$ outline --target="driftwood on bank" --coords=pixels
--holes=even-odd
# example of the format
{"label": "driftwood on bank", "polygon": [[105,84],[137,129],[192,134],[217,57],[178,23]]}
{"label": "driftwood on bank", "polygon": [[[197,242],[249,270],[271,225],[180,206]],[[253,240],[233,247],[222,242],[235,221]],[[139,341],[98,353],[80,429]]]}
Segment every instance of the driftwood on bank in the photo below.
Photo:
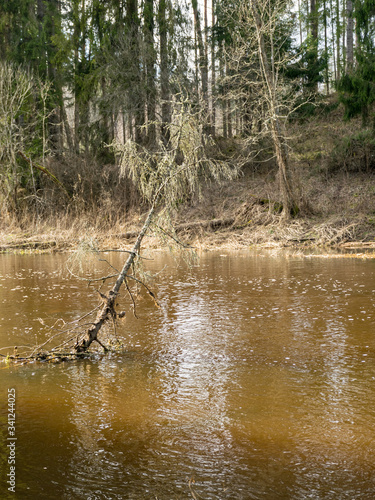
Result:
{"label": "driftwood on bank", "polygon": [[[181,224],[175,226],[174,230],[177,234],[188,230],[209,229],[215,230],[228,227],[232,225],[236,220],[233,218],[227,218],[225,219],[215,219],[207,221],[197,221]],[[122,239],[132,239],[137,237],[139,233],[138,231],[133,231],[113,235]]]}
{"label": "driftwood on bank", "polygon": [[0,252],[7,252],[17,250],[51,250],[57,246],[57,242],[54,240],[49,241],[25,241],[8,244],[0,245]]}
{"label": "driftwood on bank", "polygon": [[226,219],[215,219],[207,221],[202,221],[192,222],[181,224],[176,227],[176,233],[192,230],[201,229],[210,229],[214,230],[229,227],[234,223],[235,219],[233,218],[228,218]]}
{"label": "driftwood on bank", "polygon": [[[208,230],[214,230],[224,229],[236,224],[236,217],[229,217],[225,218],[213,219],[209,220],[193,221],[181,224],[174,225],[174,232],[177,234],[187,231]],[[281,213],[283,206],[279,201],[275,201],[267,198],[261,198],[253,194],[249,193],[249,200],[245,204],[248,208],[257,205],[263,206],[267,207],[276,213]],[[113,236],[122,239],[132,239],[137,237],[140,231],[131,231],[114,235]]]}

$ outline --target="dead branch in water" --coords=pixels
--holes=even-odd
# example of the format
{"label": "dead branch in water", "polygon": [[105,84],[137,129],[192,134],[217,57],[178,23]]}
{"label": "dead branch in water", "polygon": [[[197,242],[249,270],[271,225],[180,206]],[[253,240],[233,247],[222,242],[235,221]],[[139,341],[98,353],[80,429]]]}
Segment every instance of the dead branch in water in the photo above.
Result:
{"label": "dead branch in water", "polygon": [[139,253],[142,241],[154,217],[156,207],[161,195],[162,190],[165,186],[166,183],[164,183],[157,192],[146,220],[139,234],[131,252],[122,269],[114,285],[105,297],[103,306],[101,308],[98,313],[94,324],[88,329],[84,338],[77,342],[74,347],[76,353],[88,351],[87,350],[94,341],[98,342],[106,351],[106,348],[100,342],[98,339],[98,334],[104,324],[109,318],[109,317],[116,318],[115,303],[117,297],[119,293],[120,288],[124,281],[130,269],[134,262],[136,257]]}

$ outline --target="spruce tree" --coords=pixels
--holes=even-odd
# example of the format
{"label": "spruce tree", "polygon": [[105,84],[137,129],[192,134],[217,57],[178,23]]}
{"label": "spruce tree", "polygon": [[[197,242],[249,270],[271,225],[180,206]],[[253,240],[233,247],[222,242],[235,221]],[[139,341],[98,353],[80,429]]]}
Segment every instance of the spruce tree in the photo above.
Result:
{"label": "spruce tree", "polygon": [[372,126],[375,132],[375,115],[373,111],[373,105],[375,102],[375,0],[355,1],[354,16],[356,23],[356,38],[359,44],[355,51],[356,61],[354,68],[342,77],[338,84],[338,88],[340,99],[345,107],[345,117],[348,119],[358,115],[362,115],[362,121],[364,128],[370,124],[370,117],[372,120]]}

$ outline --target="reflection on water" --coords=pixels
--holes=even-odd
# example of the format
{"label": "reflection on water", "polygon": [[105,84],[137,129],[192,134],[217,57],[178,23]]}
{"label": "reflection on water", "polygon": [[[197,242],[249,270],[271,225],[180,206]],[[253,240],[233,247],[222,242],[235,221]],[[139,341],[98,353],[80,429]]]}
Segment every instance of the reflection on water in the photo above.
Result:
{"label": "reflection on water", "polygon": [[[375,389],[375,311],[375,262],[340,259],[329,260],[243,253],[224,254],[205,254],[198,265],[190,269],[160,253],[148,265],[152,272],[166,267],[158,281],[158,297],[163,307],[158,311],[146,297],[138,305],[138,321],[129,314],[120,332],[129,348],[124,354],[112,354],[100,359],[51,365],[35,364],[23,367],[0,368],[2,400],[1,498],[6,498],[6,388],[17,387],[17,499],[247,499],[373,499],[375,490]],[[79,316],[96,304],[95,294],[86,284],[67,276],[64,270],[65,256],[5,256],[0,256],[0,347],[43,340],[37,317],[62,317],[66,321]]]}

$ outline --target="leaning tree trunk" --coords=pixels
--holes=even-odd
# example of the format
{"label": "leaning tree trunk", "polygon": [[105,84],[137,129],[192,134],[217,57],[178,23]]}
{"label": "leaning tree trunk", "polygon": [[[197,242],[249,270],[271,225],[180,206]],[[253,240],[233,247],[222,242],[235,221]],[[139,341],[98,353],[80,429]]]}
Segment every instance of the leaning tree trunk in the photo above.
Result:
{"label": "leaning tree trunk", "polygon": [[139,253],[142,241],[152,221],[155,211],[156,205],[160,196],[161,190],[160,188],[155,197],[147,218],[139,234],[131,252],[120,273],[114,285],[105,298],[104,302],[96,317],[95,322],[90,327],[82,340],[78,341],[75,347],[76,353],[85,352],[95,340],[104,347],[98,339],[98,334],[105,322],[111,318],[115,319],[116,315],[115,308],[115,302],[121,286],[126,278],[127,274],[133,263],[135,258]]}

